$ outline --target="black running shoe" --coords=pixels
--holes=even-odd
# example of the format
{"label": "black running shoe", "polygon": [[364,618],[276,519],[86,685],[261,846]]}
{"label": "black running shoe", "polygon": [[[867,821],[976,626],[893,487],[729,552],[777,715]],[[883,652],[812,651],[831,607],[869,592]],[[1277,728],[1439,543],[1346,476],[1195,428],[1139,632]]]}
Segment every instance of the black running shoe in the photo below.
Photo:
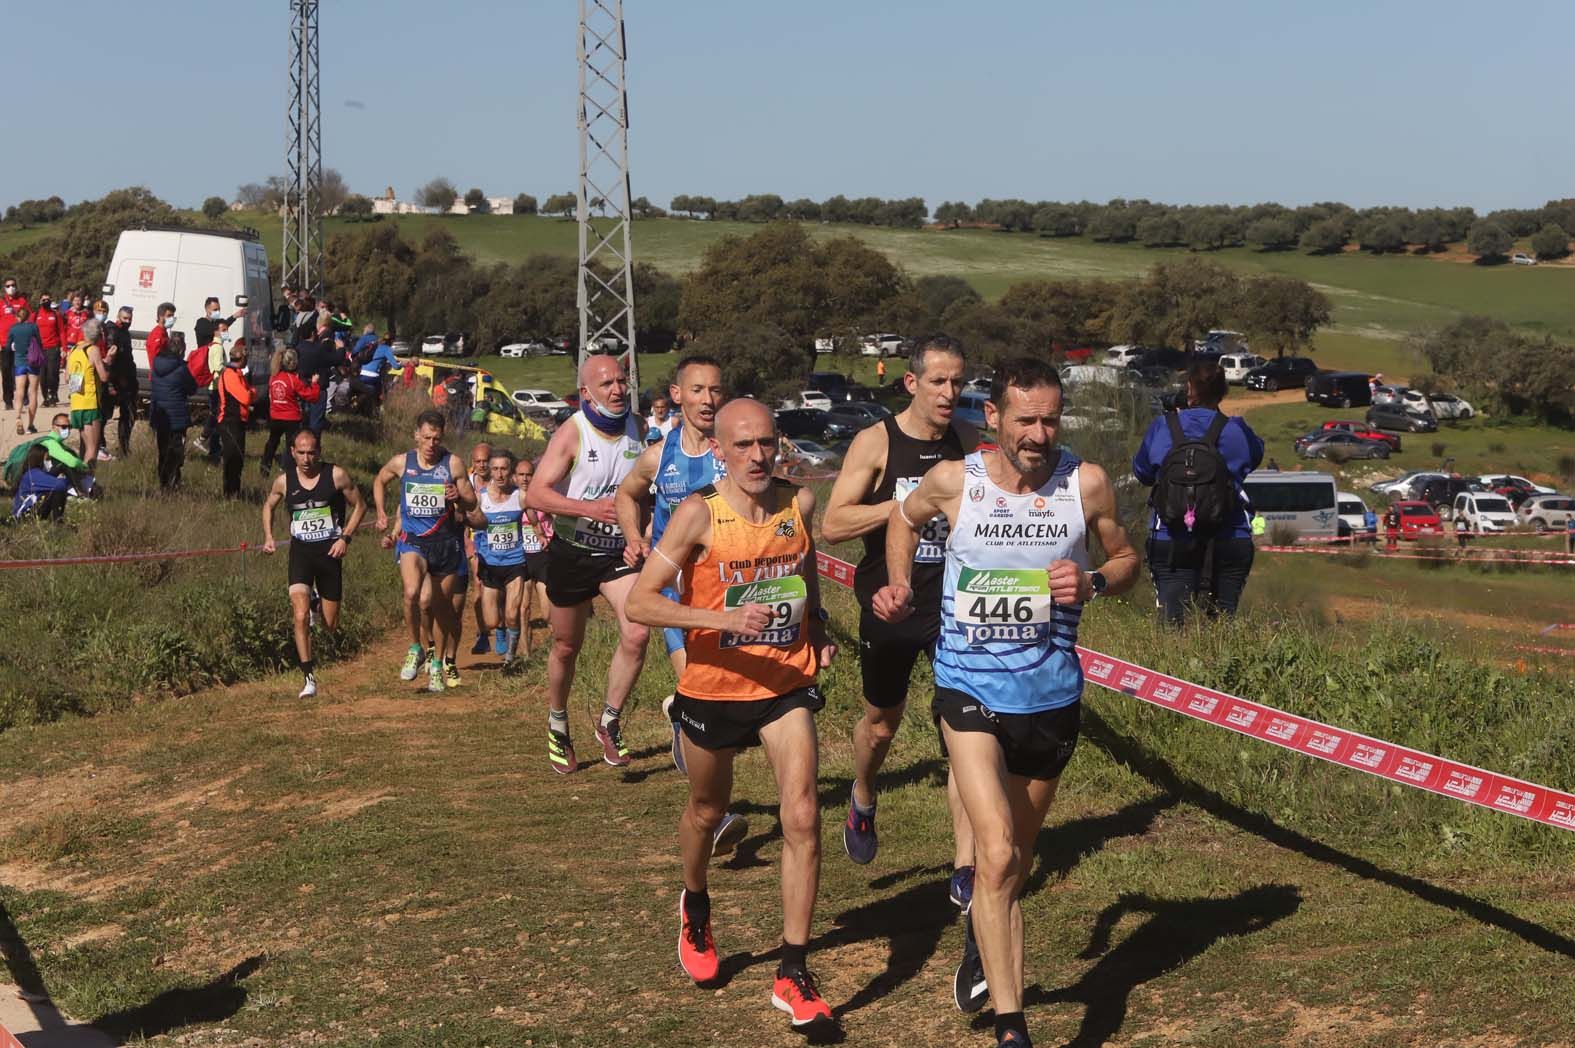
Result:
{"label": "black running shoe", "polygon": [[954,976],[954,1002],[960,1011],[966,1014],[972,1014],[981,1010],[988,1001],[989,993],[982,962],[972,929],[971,916],[964,918],[965,935],[963,956]]}

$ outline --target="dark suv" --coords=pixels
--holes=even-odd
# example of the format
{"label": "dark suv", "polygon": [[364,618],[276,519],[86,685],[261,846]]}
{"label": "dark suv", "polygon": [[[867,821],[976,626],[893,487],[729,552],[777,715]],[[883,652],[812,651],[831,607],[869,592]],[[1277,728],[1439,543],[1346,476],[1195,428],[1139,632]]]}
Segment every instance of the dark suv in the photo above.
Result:
{"label": "dark suv", "polygon": [[1327,407],[1346,408],[1371,404],[1370,375],[1356,372],[1325,372],[1316,374],[1307,380],[1306,395],[1308,401],[1319,403]]}
{"label": "dark suv", "polygon": [[1304,385],[1306,380],[1318,374],[1320,370],[1311,359],[1302,357],[1280,357],[1247,372],[1245,382],[1246,388],[1271,392]]}

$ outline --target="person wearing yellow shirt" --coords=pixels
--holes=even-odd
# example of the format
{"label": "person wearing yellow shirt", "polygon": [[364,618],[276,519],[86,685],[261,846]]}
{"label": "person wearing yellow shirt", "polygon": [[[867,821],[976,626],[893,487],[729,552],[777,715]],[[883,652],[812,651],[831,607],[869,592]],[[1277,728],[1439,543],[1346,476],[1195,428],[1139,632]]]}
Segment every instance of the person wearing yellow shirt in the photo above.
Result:
{"label": "person wearing yellow shirt", "polygon": [[102,330],[101,322],[92,318],[83,325],[81,338],[70,351],[66,365],[71,427],[82,433],[81,455],[90,470],[94,468],[102,443],[103,421],[100,406],[100,384],[109,381],[108,370],[97,344]]}

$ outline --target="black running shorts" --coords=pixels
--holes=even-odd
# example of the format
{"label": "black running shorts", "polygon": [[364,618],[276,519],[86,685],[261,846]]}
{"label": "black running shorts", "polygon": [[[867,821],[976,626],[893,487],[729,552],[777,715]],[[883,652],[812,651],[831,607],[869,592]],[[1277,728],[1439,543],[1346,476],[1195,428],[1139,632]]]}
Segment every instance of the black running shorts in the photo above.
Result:
{"label": "black running shorts", "polygon": [[549,602],[558,607],[574,607],[591,600],[598,595],[603,584],[636,572],[639,568],[629,566],[625,563],[622,552],[614,554],[593,554],[561,540],[555,536],[545,554],[547,564],[545,580]]}
{"label": "black running shorts", "polygon": [[544,550],[533,554],[527,553],[525,559],[525,575],[528,582],[537,582],[545,584],[547,576],[548,562],[548,553]]}
{"label": "black running shorts", "polygon": [[707,750],[741,749],[760,745],[760,730],[796,709],[808,709],[812,714],[822,709],[826,701],[816,686],[811,685],[774,698],[738,701],[695,699],[676,692],[671,709],[671,717],[677,721],[690,741]]}
{"label": "black running shorts", "polygon": [[462,541],[456,535],[449,534],[431,538],[414,538],[407,536],[400,547],[404,551],[413,552],[425,560],[428,574],[434,577],[457,575],[468,578],[468,565]]}
{"label": "black running shorts", "polygon": [[292,541],[289,546],[288,563],[289,586],[303,585],[314,588],[322,600],[332,602],[341,602],[343,593],[343,560],[327,555],[334,542],[312,542]]}
{"label": "black running shorts", "polygon": [[509,565],[491,565],[485,559],[478,557],[477,572],[477,580],[484,587],[492,589],[505,589],[512,580],[524,577],[527,568],[524,563]]}
{"label": "black running shorts", "polygon": [[886,623],[868,609],[863,609],[860,616],[859,635],[860,666],[865,700],[872,706],[883,709],[895,708],[906,700],[912,672],[920,653],[932,658],[940,627],[939,615],[929,616],[914,615],[899,624]]}
{"label": "black running shorts", "polygon": [[942,720],[956,732],[984,732],[994,736],[1003,750],[1006,770],[1011,774],[1031,779],[1050,780],[1059,778],[1074,753],[1080,728],[1081,701],[1047,711],[1028,714],[998,713],[990,710],[977,698],[954,689],[937,688],[932,708],[944,755],[945,741],[939,727]]}

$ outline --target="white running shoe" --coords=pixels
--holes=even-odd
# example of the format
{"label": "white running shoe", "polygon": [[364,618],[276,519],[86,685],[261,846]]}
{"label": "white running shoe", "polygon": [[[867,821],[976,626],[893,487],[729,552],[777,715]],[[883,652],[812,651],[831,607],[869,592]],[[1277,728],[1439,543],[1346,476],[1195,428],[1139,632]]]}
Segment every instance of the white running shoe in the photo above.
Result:
{"label": "white running shoe", "polygon": [[314,674],[307,674],[302,688],[297,698],[308,698],[315,697],[317,693],[317,683]]}

